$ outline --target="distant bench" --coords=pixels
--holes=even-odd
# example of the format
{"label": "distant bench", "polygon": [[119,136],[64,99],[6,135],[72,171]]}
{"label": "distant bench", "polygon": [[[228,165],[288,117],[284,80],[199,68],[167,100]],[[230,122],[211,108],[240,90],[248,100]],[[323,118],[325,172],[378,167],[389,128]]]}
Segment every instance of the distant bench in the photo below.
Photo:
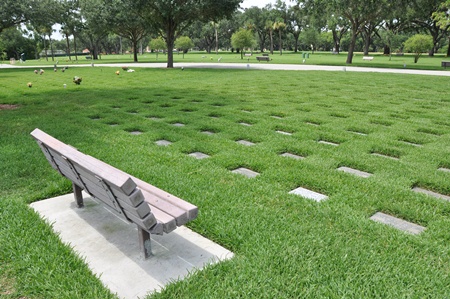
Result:
{"label": "distant bench", "polygon": [[441,64],[441,66],[445,68],[450,67],[450,61],[442,61]]}
{"label": "distant bench", "polygon": [[363,60],[371,61],[375,58],[374,57],[370,56],[363,56]]}
{"label": "distant bench", "polygon": [[90,56],[85,56],[85,59],[90,60],[93,58]]}
{"label": "distant bench", "polygon": [[35,138],[51,166],[67,178],[72,181],[75,199],[79,208],[83,207],[82,190],[105,204],[128,221],[137,225],[138,229],[139,243],[142,254],[145,259],[151,255],[151,241],[150,234],[162,235],[170,232],[196,218],[198,214],[198,208],[191,204],[158,188],[153,186],[93,157],[84,154],[38,129],[36,129],[30,134]]}
{"label": "distant bench", "polygon": [[258,56],[255,58],[259,61],[270,61],[270,57],[268,56]]}

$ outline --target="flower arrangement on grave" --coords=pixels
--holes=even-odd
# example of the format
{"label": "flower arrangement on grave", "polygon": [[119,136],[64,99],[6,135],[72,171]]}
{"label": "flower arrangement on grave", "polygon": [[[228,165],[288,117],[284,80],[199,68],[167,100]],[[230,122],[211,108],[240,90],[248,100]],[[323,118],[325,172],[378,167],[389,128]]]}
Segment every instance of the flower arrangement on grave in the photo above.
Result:
{"label": "flower arrangement on grave", "polygon": [[115,74],[118,75],[120,74],[120,71],[116,71]]}
{"label": "flower arrangement on grave", "polygon": [[39,73],[41,76],[44,72],[44,70],[42,69],[40,69]]}
{"label": "flower arrangement on grave", "polygon": [[32,83],[30,82],[28,82],[27,85],[30,89],[32,87]]}
{"label": "flower arrangement on grave", "polygon": [[80,85],[82,81],[82,78],[77,76],[76,75],[73,79],[73,81],[76,85]]}
{"label": "flower arrangement on grave", "polygon": [[128,67],[126,66],[122,66],[122,70],[127,71],[128,69]]}

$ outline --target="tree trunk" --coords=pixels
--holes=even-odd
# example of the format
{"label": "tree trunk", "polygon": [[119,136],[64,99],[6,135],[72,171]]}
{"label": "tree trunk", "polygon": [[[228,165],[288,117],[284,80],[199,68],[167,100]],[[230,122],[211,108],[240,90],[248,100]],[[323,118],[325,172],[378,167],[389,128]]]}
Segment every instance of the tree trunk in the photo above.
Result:
{"label": "tree trunk", "polygon": [[280,50],[279,48],[280,52],[280,55],[282,55],[282,33],[280,29],[279,32],[279,44]]}
{"label": "tree trunk", "polygon": [[65,34],[66,36],[67,52],[68,56],[69,56],[69,60],[71,60],[70,49],[70,43],[69,38],[67,33]]}
{"label": "tree trunk", "polygon": [[138,54],[137,56],[138,52],[137,48],[138,46],[138,42],[135,37],[132,38],[133,52],[133,60],[134,62],[138,62]]}
{"label": "tree trunk", "polygon": [[357,34],[356,28],[352,28],[351,37],[351,41],[349,47],[348,54],[346,62],[346,64],[352,64],[353,54],[355,47],[356,42]]}
{"label": "tree trunk", "polygon": [[371,39],[370,34],[366,34],[364,37],[364,54],[365,56],[369,55],[369,50]]}
{"label": "tree trunk", "polygon": [[299,36],[299,32],[297,32],[293,35],[294,37],[295,43],[294,52],[297,53],[298,51],[298,46]]}
{"label": "tree trunk", "polygon": [[49,34],[49,39],[51,51],[52,59],[53,62],[54,60],[54,56],[53,43],[51,38],[51,34]]}
{"label": "tree trunk", "polygon": [[216,24],[214,24],[215,32],[215,45],[216,55],[218,55],[218,50],[219,46],[217,45],[219,45],[218,32]]}
{"label": "tree trunk", "polygon": [[273,48],[274,50],[273,43],[273,32],[271,28],[269,32],[270,36],[270,52],[272,56],[273,54]]}
{"label": "tree trunk", "polygon": [[446,57],[450,57],[450,36],[449,34],[448,41],[448,47]]}

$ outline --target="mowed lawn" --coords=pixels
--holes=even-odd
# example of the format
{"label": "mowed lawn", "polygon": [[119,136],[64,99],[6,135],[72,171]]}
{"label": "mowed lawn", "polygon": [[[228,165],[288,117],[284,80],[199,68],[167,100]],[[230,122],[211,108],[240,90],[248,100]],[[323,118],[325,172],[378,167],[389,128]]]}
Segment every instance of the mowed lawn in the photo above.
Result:
{"label": "mowed lawn", "polygon": [[[69,247],[60,243],[49,227],[26,205],[31,202],[71,192],[71,184],[52,169],[29,133],[36,127],[81,150],[198,206],[200,215],[188,227],[235,252],[235,258],[193,274],[185,280],[171,284],[154,298],[450,298],[450,201],[411,191],[416,186],[446,196],[450,195],[450,116],[449,78],[445,77],[391,74],[372,74],[341,72],[323,72],[181,69],[137,69],[132,73],[108,67],[70,68],[63,73],[46,70],[43,75],[35,75],[32,70],[1,70],[0,76],[0,180],[0,298],[113,298]],[[418,236],[369,220],[378,211],[426,227],[425,231]],[[327,200],[318,202],[288,192],[299,186],[328,196]],[[338,167],[347,167],[373,174],[368,179],[339,171]],[[254,178],[249,178],[231,171],[242,166],[260,174]],[[211,157],[199,160],[188,155],[194,152],[201,152]],[[71,82],[74,76],[82,76],[81,86]],[[157,146],[157,140],[171,141],[170,146]],[[303,159],[280,156],[285,153],[297,155]],[[240,144],[241,140],[252,142],[252,147]]]}

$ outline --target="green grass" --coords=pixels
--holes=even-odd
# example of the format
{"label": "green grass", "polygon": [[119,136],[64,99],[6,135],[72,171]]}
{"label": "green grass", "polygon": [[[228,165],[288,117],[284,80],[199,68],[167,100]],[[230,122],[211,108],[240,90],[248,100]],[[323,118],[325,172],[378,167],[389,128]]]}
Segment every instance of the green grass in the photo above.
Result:
{"label": "green grass", "polygon": [[[267,63],[274,64],[296,64],[317,65],[346,66],[347,53],[343,52],[338,55],[334,55],[328,52],[299,52],[297,53],[286,51],[281,55],[277,52],[270,56],[272,62],[258,62],[255,57],[261,54],[254,52],[252,57],[246,57],[242,60],[240,54],[236,53],[225,52],[213,53],[209,54],[204,52],[190,52],[184,55],[174,53],[174,63],[217,63],[219,59],[221,63],[249,63],[263,64]],[[438,70],[446,70],[441,67],[441,61],[449,59],[442,54],[437,54],[433,57],[424,54],[419,60],[418,63],[414,63],[414,58],[412,54],[406,54],[402,56],[385,56],[380,53],[369,53],[375,58],[371,61],[362,61],[363,53],[355,53],[352,66],[363,67],[409,69]],[[55,61],[42,59],[40,60],[28,60],[24,65],[47,66],[53,66],[57,60],[59,65],[86,64],[93,64],[115,63],[132,67],[133,63],[133,57],[128,53],[123,55],[102,55],[99,60],[94,61],[86,60],[84,56],[80,56],[78,61],[73,60],[69,61],[66,57],[60,58],[55,58]],[[139,62],[146,63],[167,63],[167,56],[161,53],[156,57],[156,53],[146,53],[138,56]],[[309,57],[303,62],[303,53],[309,53]]]}
{"label": "green grass", "polygon": [[[35,75],[32,70],[3,70],[0,74],[0,104],[15,104],[17,109],[0,111],[0,274],[8,290],[0,296],[35,298],[108,298],[112,296],[74,255],[25,204],[71,191],[71,184],[52,169],[29,134],[36,127],[83,151],[184,199],[200,207],[200,216],[188,226],[236,253],[235,258],[193,274],[187,279],[170,285],[151,298],[446,298],[450,296],[450,204],[446,201],[412,192],[411,187],[418,186],[444,194],[450,195],[449,173],[437,169],[441,167],[450,168],[450,101],[448,97],[448,78],[390,74],[369,74],[345,72],[305,72],[189,69],[136,69],[135,73],[114,74],[115,68],[69,68],[65,73],[48,71],[42,75]],[[414,236],[371,221],[370,217],[378,210],[427,227],[423,234]],[[319,203],[287,193],[299,186],[329,195],[329,200]],[[372,177],[363,179],[335,170],[342,165],[373,173]],[[247,167],[261,174],[251,180],[229,171],[239,167]],[[207,153],[210,158],[199,161],[187,155],[196,151]],[[302,161],[278,156],[285,152],[306,156]],[[173,142],[169,147],[160,147],[154,143],[161,138]],[[241,138],[257,144],[250,148],[235,143]],[[82,76],[83,82],[78,86],[71,82],[72,76]],[[321,140],[339,143],[338,147],[317,143]],[[378,153],[399,158],[395,160],[372,155]],[[280,135],[277,130],[292,132],[292,136]],[[135,129],[144,133],[136,136],[129,133]],[[210,136],[200,132],[206,130],[216,133]],[[175,127],[173,123],[184,123],[185,127]],[[418,148],[406,142],[422,144]],[[241,121],[253,126],[242,126]]]}

